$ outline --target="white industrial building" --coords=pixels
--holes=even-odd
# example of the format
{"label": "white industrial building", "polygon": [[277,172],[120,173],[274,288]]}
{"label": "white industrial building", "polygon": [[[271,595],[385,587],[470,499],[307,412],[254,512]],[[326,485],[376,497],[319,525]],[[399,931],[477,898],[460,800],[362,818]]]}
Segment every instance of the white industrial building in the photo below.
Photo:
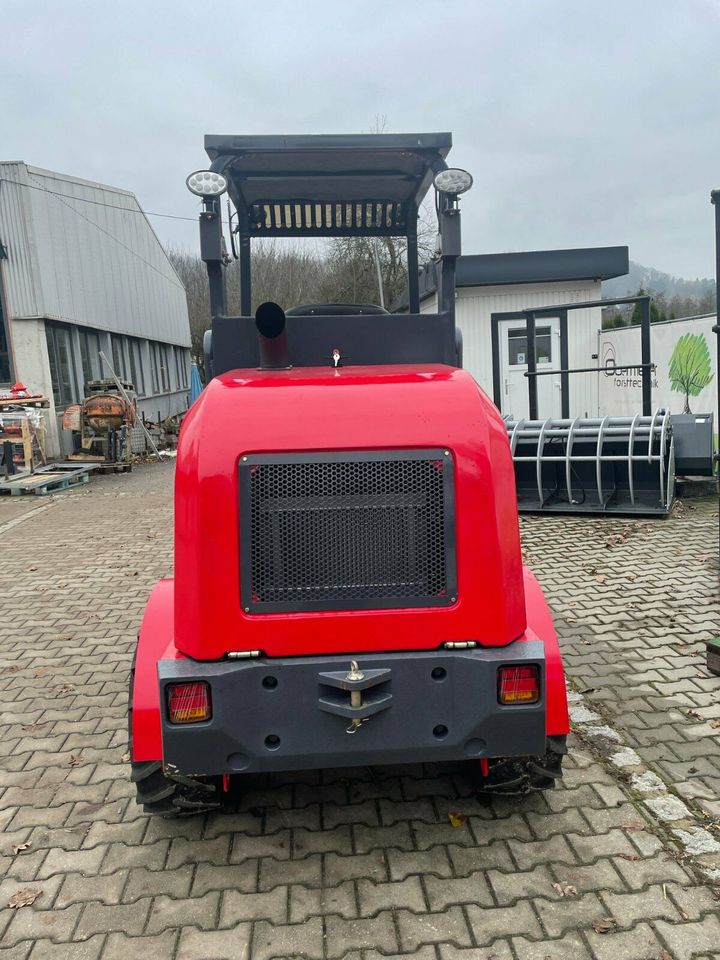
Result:
{"label": "white industrial building", "polygon": [[[456,321],[463,338],[463,364],[504,413],[515,418],[528,417],[527,344],[525,310],[601,299],[601,281],[628,273],[628,247],[611,247],[460,256],[456,271]],[[598,335],[601,325],[601,308],[572,310],[536,319],[537,371],[558,371],[538,378],[538,410],[540,417],[596,416],[599,408],[599,376],[595,373],[561,375],[560,370],[598,366]],[[421,312],[437,312],[435,265],[429,263],[420,274]]]}
{"label": "white industrial building", "polygon": [[22,381],[30,391],[47,395],[52,400],[47,423],[49,451],[54,455],[67,444],[59,425],[64,408],[83,399],[85,381],[109,376],[98,355],[102,349],[120,377],[132,381],[137,391],[139,411],[152,421],[177,414],[187,409],[191,341],[185,290],[135,196],[126,191],[29,166],[22,162],[0,162],[0,393],[15,381]]}

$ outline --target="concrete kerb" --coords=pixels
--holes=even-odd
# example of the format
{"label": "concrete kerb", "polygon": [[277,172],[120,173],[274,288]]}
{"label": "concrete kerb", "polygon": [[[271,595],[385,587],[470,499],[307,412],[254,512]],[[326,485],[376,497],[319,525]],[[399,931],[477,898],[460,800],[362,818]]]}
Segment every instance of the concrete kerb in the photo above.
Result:
{"label": "concrete kerb", "polygon": [[575,733],[629,787],[637,810],[644,820],[650,820],[666,841],[677,849],[683,860],[707,882],[720,886],[720,824],[715,823],[691,801],[679,797],[672,789],[640,756],[609,723],[604,722],[596,703],[588,709],[581,693],[569,689],[568,696],[571,724]]}

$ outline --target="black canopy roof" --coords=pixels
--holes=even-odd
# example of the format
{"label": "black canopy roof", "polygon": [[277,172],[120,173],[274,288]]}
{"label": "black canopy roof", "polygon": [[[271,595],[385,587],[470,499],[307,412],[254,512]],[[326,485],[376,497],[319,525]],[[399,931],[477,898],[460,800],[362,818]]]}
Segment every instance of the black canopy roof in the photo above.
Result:
{"label": "black canopy roof", "polygon": [[446,166],[445,159],[452,145],[451,133],[409,134],[247,136],[206,135],[205,147],[214,169],[228,177],[230,194],[239,214],[240,232],[252,236],[280,236],[403,235],[414,228],[417,208],[430,187],[434,173]]}

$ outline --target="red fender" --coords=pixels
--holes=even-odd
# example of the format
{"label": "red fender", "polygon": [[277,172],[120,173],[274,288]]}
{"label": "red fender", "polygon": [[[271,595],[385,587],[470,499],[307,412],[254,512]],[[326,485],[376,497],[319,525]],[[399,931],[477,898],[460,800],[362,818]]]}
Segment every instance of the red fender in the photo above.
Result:
{"label": "red fender", "polygon": [[131,728],[131,748],[133,762],[162,759],[162,744],[157,661],[161,659],[173,659],[183,656],[176,651],[173,640],[174,604],[174,579],[164,579],[159,582],[152,591],[145,610],[138,640],[133,689]]}
{"label": "red fender", "polygon": [[532,633],[544,643],[546,663],[546,735],[566,735],[569,731],[569,719],[565,678],[559,645],[551,614],[546,600],[538,581],[527,566],[523,570],[528,629],[525,637],[532,640]]}

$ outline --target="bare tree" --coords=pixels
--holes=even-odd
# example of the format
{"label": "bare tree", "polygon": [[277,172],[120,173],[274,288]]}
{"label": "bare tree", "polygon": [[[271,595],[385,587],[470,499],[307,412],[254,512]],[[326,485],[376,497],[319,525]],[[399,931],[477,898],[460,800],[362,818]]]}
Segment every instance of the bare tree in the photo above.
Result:
{"label": "bare tree", "polygon": [[[267,300],[273,300],[285,307],[320,301],[327,286],[328,263],[322,251],[308,245],[260,242],[256,241],[251,255],[252,307],[253,312],[258,304]],[[210,325],[209,295],[206,268],[198,255],[170,248],[167,253],[186,290],[191,334],[191,349],[194,361],[203,366],[203,335]],[[228,313],[234,316],[240,314],[240,273],[239,262],[233,261],[226,268],[226,281]]]}
{"label": "bare tree", "polygon": [[[251,264],[252,310],[261,302],[272,300],[287,308],[307,303],[380,303],[378,273],[381,278],[385,306],[391,311],[407,287],[407,240],[395,237],[349,237],[330,240],[323,246],[305,241],[253,241]],[[203,368],[203,335],[210,325],[209,293],[206,269],[198,255],[170,247],[167,253],[185,288],[189,313],[192,358]],[[420,264],[430,259],[433,251],[435,233],[429,208],[423,208],[418,223],[418,243]],[[228,314],[240,314],[240,266],[238,260],[227,264],[226,279]]]}

